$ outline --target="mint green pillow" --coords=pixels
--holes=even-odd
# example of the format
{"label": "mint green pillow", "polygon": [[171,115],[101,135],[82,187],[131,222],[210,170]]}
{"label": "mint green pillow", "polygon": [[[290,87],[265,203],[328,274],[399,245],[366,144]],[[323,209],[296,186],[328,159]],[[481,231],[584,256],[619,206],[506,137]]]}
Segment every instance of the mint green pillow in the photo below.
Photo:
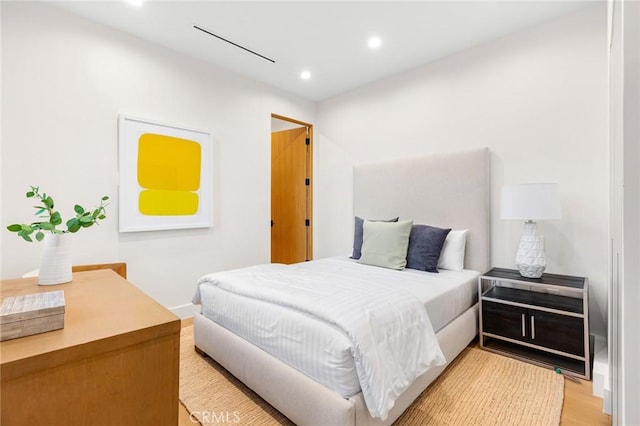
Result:
{"label": "mint green pillow", "polygon": [[364,221],[363,226],[363,236],[362,253],[358,262],[364,264],[400,270],[405,269],[409,239],[413,223],[412,219],[407,221],[391,222]]}

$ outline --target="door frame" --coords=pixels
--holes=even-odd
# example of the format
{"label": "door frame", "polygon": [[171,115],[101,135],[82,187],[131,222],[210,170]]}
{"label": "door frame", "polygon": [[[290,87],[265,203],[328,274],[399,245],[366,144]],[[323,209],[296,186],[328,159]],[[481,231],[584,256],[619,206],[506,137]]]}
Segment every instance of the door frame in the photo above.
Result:
{"label": "door frame", "polygon": [[271,118],[299,125],[307,128],[307,136],[309,140],[306,163],[307,173],[309,180],[309,185],[307,186],[306,203],[306,216],[309,220],[309,225],[306,229],[306,260],[313,260],[313,254],[313,188],[314,184],[313,167],[313,124],[305,122],[278,114],[272,113]]}

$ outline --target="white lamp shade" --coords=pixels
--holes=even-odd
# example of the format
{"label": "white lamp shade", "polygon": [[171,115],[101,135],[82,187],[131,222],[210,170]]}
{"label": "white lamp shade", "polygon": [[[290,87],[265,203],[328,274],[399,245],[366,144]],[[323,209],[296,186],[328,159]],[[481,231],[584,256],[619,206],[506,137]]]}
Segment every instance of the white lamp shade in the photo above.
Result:
{"label": "white lamp shade", "polygon": [[532,184],[509,185],[502,187],[501,196],[501,219],[507,219],[530,220],[555,220],[561,218],[560,203],[558,187],[558,183],[530,183]]}

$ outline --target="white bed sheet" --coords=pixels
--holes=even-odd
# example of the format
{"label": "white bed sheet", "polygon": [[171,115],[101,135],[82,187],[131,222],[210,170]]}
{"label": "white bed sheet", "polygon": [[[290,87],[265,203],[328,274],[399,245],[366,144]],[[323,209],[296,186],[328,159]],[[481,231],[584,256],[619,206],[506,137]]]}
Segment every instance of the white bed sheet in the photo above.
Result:
{"label": "white bed sheet", "polygon": [[[212,320],[285,362],[321,384],[346,398],[361,391],[353,358],[351,340],[337,328],[296,311],[289,310],[258,300],[223,291],[214,286],[202,285],[200,289],[201,309],[204,316]],[[289,267],[338,272],[347,275],[353,275],[407,291],[420,300],[426,307],[435,332],[442,328],[477,301],[477,282],[478,272],[467,270],[458,272],[442,270],[437,274],[407,269],[403,271],[398,271],[360,264],[346,257],[337,257],[292,265]]]}

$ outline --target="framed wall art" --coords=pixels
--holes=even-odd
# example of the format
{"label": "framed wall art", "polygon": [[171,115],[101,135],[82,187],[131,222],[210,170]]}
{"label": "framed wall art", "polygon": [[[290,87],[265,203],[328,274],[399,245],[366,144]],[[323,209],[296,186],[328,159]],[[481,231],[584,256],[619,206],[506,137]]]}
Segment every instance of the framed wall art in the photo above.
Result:
{"label": "framed wall art", "polygon": [[211,135],[207,132],[153,122],[120,114],[118,123],[119,169],[119,232],[129,232],[208,227],[213,226],[213,155]]}

